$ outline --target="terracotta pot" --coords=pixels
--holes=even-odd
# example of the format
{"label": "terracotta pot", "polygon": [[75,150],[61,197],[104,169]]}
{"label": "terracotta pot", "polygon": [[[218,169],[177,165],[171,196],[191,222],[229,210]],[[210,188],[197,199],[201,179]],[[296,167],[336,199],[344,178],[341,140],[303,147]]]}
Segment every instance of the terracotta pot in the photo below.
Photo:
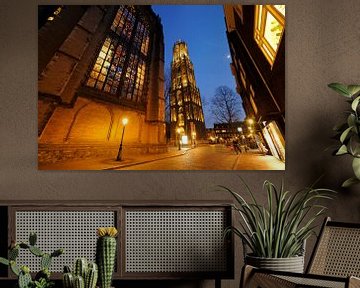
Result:
{"label": "terracotta pot", "polygon": [[257,257],[249,255],[245,255],[245,263],[252,266],[264,269],[266,269],[278,271],[282,271],[302,273],[304,272],[304,256],[298,256],[286,258],[269,258]]}

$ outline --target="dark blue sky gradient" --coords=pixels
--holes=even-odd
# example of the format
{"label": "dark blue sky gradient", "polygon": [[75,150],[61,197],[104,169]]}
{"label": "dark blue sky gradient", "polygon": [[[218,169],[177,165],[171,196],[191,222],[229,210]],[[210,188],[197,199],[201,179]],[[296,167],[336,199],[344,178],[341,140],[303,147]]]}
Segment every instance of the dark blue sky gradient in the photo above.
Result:
{"label": "dark blue sky gradient", "polygon": [[[231,61],[229,57],[230,53],[226,37],[226,32],[223,7],[219,5],[152,5],[154,12],[160,16],[163,25],[165,46],[165,71],[170,71],[170,65],[172,58],[172,51],[174,43],[178,40],[183,40],[187,43],[190,57],[194,65],[195,77],[200,93],[202,99],[205,104],[204,112],[206,127],[212,128],[215,120],[213,118],[210,111],[211,98],[214,94],[217,87],[222,85],[226,85],[235,91],[236,83],[229,66]],[[239,106],[240,104],[240,95],[239,97]]]}

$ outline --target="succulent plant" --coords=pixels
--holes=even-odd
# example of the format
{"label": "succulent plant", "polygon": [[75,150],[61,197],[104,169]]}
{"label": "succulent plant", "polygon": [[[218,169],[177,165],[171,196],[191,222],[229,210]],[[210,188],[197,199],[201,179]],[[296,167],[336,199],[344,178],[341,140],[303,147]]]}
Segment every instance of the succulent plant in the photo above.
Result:
{"label": "succulent plant", "polygon": [[72,274],[70,267],[66,266],[64,267],[63,280],[63,288],[95,288],[97,283],[98,275],[98,269],[97,264],[92,262],[88,263],[87,259],[83,258],[78,258],[74,264],[74,271]]}
{"label": "succulent plant", "polygon": [[112,276],[114,269],[116,254],[116,245],[117,247],[116,237],[118,233],[116,227],[102,227],[97,229],[97,234],[99,238],[97,239],[96,258],[99,270],[99,286],[102,288],[110,288],[112,279]]}
{"label": "succulent plant", "polygon": [[[52,254],[45,253],[38,247],[36,246],[37,238],[36,233],[30,233],[29,240],[29,244],[22,242],[18,243],[12,242],[8,252],[8,259],[0,257],[0,263],[9,266],[12,271],[18,278],[18,284],[19,288],[47,288],[53,286],[53,282],[50,281],[50,272],[49,270],[53,257],[57,257],[64,253],[63,249],[58,249],[51,253]],[[19,266],[16,262],[16,260],[19,255],[19,250],[22,249],[27,250],[34,255],[41,258],[40,264],[41,270],[35,275],[35,279],[33,281],[30,274],[30,270],[28,266]]]}

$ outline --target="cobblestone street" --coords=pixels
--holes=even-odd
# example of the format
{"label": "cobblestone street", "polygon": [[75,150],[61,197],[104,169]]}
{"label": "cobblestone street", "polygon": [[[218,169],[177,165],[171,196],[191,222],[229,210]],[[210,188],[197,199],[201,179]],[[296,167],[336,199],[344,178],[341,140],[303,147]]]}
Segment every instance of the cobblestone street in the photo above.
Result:
{"label": "cobblestone street", "polygon": [[273,156],[267,155],[266,156],[259,154],[257,150],[254,150],[236,155],[230,148],[220,144],[214,145],[204,144],[193,149],[187,148],[183,148],[179,150],[175,147],[169,147],[168,153],[141,155],[130,155],[123,158],[123,161],[115,161],[115,157],[111,158],[106,158],[88,159],[69,161],[39,165],[39,170],[285,170],[285,164]]}
{"label": "cobblestone street", "polygon": [[144,164],[128,165],[127,167],[115,169],[118,170],[124,169],[129,170],[285,170],[285,164],[276,158],[268,155],[265,156],[260,154],[256,151],[251,151],[247,153],[242,153],[237,155],[228,147],[219,144],[217,145],[206,145],[197,147],[194,149],[190,149],[183,154],[174,157],[152,161]]}

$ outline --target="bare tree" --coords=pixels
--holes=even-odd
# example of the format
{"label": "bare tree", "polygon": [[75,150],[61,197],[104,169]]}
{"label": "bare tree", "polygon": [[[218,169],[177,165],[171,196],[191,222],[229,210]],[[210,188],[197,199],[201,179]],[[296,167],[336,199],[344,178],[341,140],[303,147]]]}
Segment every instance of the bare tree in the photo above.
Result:
{"label": "bare tree", "polygon": [[211,112],[216,120],[220,123],[231,123],[239,121],[243,111],[240,102],[240,98],[233,90],[226,86],[219,86],[215,91],[215,93],[211,100]]}

